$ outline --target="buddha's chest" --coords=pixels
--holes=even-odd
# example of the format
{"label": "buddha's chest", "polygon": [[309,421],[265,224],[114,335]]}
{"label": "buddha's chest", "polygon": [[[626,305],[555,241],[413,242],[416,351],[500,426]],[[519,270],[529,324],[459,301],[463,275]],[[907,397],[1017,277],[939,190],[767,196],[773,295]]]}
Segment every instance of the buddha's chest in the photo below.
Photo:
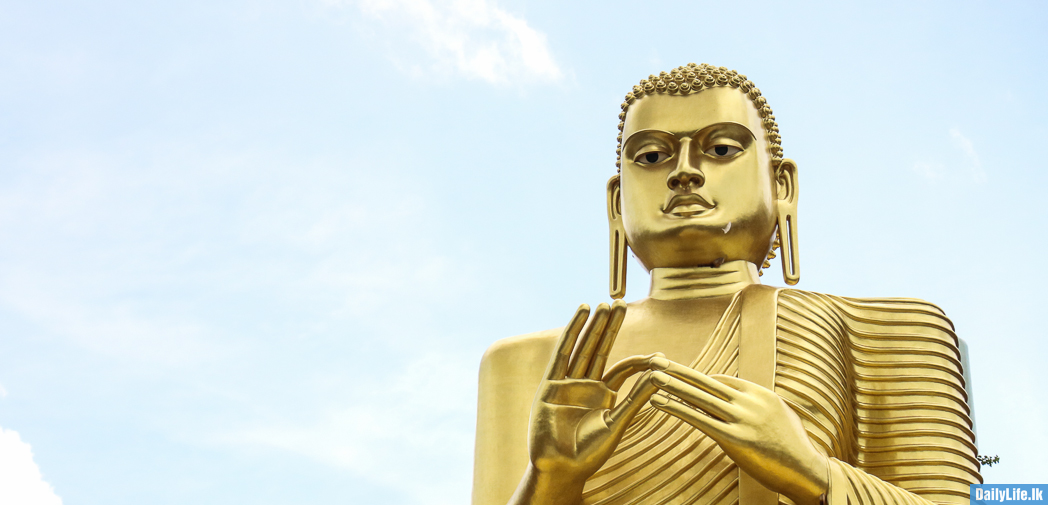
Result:
{"label": "buddha's chest", "polygon": [[686,365],[691,364],[709,340],[720,322],[731,298],[694,301],[690,303],[664,303],[650,300],[637,306],[631,305],[609,356],[609,363],[614,363],[624,358],[639,355],[646,355],[658,352],[664,354],[668,359]]}

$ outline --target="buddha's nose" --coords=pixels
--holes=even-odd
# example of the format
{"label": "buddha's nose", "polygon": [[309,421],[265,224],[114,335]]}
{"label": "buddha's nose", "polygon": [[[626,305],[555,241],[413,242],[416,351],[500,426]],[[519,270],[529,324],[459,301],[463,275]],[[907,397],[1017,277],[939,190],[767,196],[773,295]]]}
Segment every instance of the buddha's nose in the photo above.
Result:
{"label": "buddha's nose", "polygon": [[667,184],[670,190],[689,190],[691,186],[700,187],[705,183],[705,177],[701,170],[696,166],[692,162],[690,139],[683,139],[675,169],[670,173],[667,179]]}

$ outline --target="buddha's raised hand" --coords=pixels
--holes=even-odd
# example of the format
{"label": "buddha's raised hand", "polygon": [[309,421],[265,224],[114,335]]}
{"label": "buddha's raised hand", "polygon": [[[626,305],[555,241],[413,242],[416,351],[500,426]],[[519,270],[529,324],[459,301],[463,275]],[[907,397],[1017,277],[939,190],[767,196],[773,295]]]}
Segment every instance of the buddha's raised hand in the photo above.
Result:
{"label": "buddha's raised hand", "polygon": [[651,397],[651,405],[687,422],[713,439],[738,466],[769,489],[789,497],[801,505],[819,503],[820,496],[828,490],[829,458],[814,447],[794,410],[775,392],[751,382],[725,375],[707,375],[664,358],[651,359],[653,371],[649,380],[662,391]]}
{"label": "buddha's raised hand", "polygon": [[585,481],[603,465],[612,454],[630,422],[657,389],[650,383],[650,373],[646,373],[637,382],[626,399],[616,405],[617,390],[623,382],[617,379],[611,388],[602,378],[607,358],[625,316],[626,304],[617,300],[611,307],[602,303],[597,307],[591,320],[586,324],[590,311],[588,306],[582,305],[562,333],[537,391],[532,408],[529,430],[529,448],[530,464],[510,503],[515,504],[577,504],[580,500]]}

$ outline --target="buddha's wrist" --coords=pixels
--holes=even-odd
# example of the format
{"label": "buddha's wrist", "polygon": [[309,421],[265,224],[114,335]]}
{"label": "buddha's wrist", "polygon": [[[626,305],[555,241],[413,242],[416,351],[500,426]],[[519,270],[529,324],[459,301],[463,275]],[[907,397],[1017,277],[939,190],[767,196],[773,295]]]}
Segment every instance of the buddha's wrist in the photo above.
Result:
{"label": "buddha's wrist", "polygon": [[582,493],[586,478],[572,475],[566,472],[542,471],[530,463],[516,491],[510,501],[508,505],[578,505],[581,501]]}
{"label": "buddha's wrist", "polygon": [[802,477],[795,482],[804,483],[791,489],[789,493],[784,493],[799,505],[824,505],[830,482],[830,458],[824,456],[820,458],[810,466]]}

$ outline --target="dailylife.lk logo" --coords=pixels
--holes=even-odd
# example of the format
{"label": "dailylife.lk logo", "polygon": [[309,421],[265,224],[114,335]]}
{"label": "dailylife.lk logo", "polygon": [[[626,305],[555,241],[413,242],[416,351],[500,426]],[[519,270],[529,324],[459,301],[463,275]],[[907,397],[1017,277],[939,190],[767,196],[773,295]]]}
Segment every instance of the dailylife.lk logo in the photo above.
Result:
{"label": "dailylife.lk logo", "polygon": [[970,488],[970,501],[971,505],[1010,502],[1048,503],[1044,498],[1048,485],[1042,484],[1037,485],[997,484],[972,484]]}

